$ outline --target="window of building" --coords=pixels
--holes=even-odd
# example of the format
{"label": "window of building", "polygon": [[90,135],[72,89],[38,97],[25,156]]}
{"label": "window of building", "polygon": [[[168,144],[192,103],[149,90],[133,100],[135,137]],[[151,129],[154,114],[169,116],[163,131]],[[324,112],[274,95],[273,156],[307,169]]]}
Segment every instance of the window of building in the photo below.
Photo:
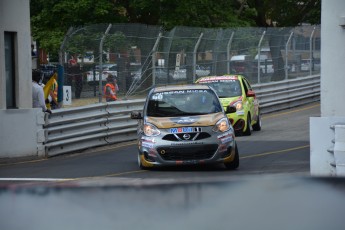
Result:
{"label": "window of building", "polygon": [[12,32],[5,32],[4,42],[5,46],[5,63],[6,85],[6,101],[7,109],[10,109],[17,108],[16,102],[15,91],[15,45],[16,33]]}

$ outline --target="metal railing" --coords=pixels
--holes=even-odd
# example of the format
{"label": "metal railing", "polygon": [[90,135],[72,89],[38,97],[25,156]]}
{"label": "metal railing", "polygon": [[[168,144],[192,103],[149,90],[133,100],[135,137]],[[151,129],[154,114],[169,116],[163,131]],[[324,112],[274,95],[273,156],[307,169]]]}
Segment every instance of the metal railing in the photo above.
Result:
{"label": "metal railing", "polygon": [[[54,110],[53,114],[46,118],[44,127],[45,139],[43,144],[45,148],[45,154],[47,157],[90,148],[100,146],[134,140],[137,138],[137,121],[130,119],[130,112],[136,110],[142,110],[144,105],[145,99],[135,99],[137,100],[120,101],[83,106],[74,108]],[[320,100],[320,74],[312,76],[277,82],[253,85],[259,99],[262,114],[268,113]]]}

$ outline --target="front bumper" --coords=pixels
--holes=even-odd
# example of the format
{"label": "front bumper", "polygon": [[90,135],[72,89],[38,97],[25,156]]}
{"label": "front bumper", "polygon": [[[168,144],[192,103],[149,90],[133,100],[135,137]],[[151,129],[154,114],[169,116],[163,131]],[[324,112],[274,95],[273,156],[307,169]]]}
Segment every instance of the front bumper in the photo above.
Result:
{"label": "front bumper", "polygon": [[227,163],[234,160],[235,152],[234,148],[235,144],[234,136],[231,130],[224,133],[214,133],[214,135],[210,136],[200,133],[200,136],[205,137],[195,140],[173,140],[170,133],[164,133],[157,137],[150,138],[143,136],[139,139],[138,147],[139,149],[139,155],[142,165],[146,167],[163,166],[188,165],[223,163]]}
{"label": "front bumper", "polygon": [[236,112],[236,113],[227,114],[227,116],[233,127],[235,131],[242,131],[246,129],[247,121],[247,119],[243,112],[239,113]]}

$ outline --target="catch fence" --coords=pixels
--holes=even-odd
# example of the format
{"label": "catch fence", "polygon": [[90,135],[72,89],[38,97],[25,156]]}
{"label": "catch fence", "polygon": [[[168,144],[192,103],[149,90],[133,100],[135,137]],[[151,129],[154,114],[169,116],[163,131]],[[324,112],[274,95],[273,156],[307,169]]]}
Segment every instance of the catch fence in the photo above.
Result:
{"label": "catch fence", "polygon": [[98,102],[104,102],[102,89],[106,82],[107,75],[112,74],[116,76],[120,88],[119,97],[129,99],[144,94],[155,85],[192,83],[199,77],[211,75],[234,74],[244,74],[252,84],[257,84],[296,78],[320,73],[320,26],[303,26],[292,28],[212,28],[176,27],[169,31],[164,30],[158,26],[151,26],[139,24],[98,24],[69,30],[61,47],[59,64],[63,67],[63,84],[72,86],[72,98],[98,98]]}

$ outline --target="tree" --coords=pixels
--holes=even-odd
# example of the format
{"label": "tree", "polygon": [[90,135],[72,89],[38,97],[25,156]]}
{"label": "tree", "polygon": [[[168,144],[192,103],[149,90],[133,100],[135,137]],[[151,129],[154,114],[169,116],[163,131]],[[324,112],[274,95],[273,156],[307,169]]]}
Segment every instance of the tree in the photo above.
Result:
{"label": "tree", "polygon": [[255,19],[256,25],[260,27],[276,26],[281,27],[293,27],[297,26],[302,23],[320,24],[321,20],[321,0],[278,0],[247,0],[246,3],[250,8],[255,8],[257,13]]}
{"label": "tree", "polygon": [[41,47],[52,53],[57,53],[68,28],[103,23],[139,23],[151,25],[159,25],[169,30],[177,26],[189,26],[207,28],[246,27],[250,26],[269,27],[273,25],[275,21],[278,27],[295,26],[303,22],[315,24],[320,24],[321,0],[218,0],[116,0],[31,0],[30,3],[32,34],[35,40],[39,41]]}
{"label": "tree", "polygon": [[57,53],[67,31],[71,26],[76,27],[92,24],[114,22],[127,22],[127,19],[124,8],[121,4],[116,4],[116,1],[103,0],[76,0],[72,1],[66,0],[30,0],[30,6],[31,20],[32,34],[35,40],[39,41],[41,47],[52,53]]}

